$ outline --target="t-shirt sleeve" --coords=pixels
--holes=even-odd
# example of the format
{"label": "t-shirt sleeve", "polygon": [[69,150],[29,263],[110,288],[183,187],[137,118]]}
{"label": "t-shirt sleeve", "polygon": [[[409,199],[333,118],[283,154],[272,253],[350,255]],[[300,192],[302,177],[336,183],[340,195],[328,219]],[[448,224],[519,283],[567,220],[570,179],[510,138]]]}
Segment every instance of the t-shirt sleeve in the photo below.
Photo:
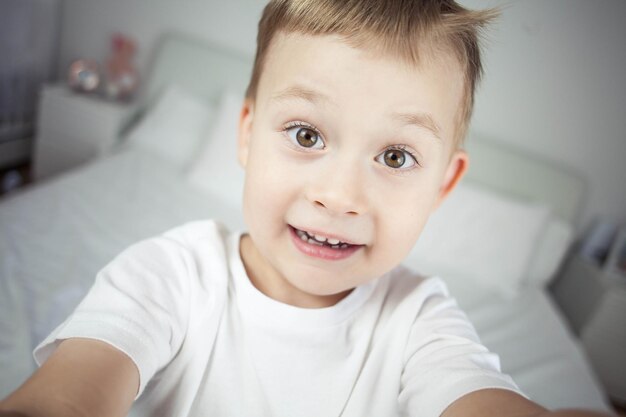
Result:
{"label": "t-shirt sleeve", "polygon": [[458,306],[455,299],[445,294],[434,294],[426,299],[411,329],[404,357],[404,367],[401,379],[401,390],[399,396],[399,406],[403,416],[437,417],[456,400],[471,392],[487,388],[499,388],[513,391],[527,398],[509,376],[501,372],[499,356],[482,345],[476,332],[466,315]]}
{"label": "t-shirt sleeve", "polygon": [[39,366],[48,358],[62,340],[75,337],[97,339],[108,343],[125,353],[133,360],[139,370],[140,382],[138,397],[154,374],[168,363],[180,348],[187,327],[189,302],[189,260],[185,248],[178,242],[166,237],[155,237],[132,245],[116,257],[97,274],[94,284],[72,314],[35,348],[33,355]]}

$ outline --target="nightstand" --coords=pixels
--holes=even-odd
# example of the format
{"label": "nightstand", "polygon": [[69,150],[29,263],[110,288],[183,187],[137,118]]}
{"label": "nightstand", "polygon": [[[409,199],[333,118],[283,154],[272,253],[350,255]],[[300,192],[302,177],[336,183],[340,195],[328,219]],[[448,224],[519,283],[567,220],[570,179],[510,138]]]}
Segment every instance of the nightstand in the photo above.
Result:
{"label": "nightstand", "polygon": [[134,105],[110,102],[98,97],[77,93],[62,85],[45,85],[41,92],[38,111],[37,132],[34,144],[33,163],[33,179],[38,180],[51,176],[79,165],[106,153],[118,143],[120,133],[134,114]]}
{"label": "nightstand", "polygon": [[612,400],[620,404],[626,404],[626,276],[606,268],[602,269],[599,265],[576,254],[571,254],[560,275],[551,288],[555,299],[570,322],[572,329],[580,338],[588,357],[598,376]]}

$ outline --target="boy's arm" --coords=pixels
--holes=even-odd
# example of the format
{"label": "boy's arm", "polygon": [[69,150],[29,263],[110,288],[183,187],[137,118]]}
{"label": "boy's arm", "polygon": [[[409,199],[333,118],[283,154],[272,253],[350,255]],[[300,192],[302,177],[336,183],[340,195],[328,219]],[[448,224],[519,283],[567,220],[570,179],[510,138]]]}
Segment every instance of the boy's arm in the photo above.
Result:
{"label": "boy's arm", "polygon": [[440,417],[608,417],[608,414],[591,411],[577,410],[571,410],[549,411],[535,403],[512,391],[501,389],[485,389],[472,392],[460,398],[451,404],[443,413]]}
{"label": "boy's arm", "polygon": [[41,417],[105,417],[126,416],[138,391],[139,383],[139,372],[134,363],[127,355],[107,343],[91,339],[73,338],[64,340],[42,366],[19,388],[8,397],[0,402],[0,416]]}

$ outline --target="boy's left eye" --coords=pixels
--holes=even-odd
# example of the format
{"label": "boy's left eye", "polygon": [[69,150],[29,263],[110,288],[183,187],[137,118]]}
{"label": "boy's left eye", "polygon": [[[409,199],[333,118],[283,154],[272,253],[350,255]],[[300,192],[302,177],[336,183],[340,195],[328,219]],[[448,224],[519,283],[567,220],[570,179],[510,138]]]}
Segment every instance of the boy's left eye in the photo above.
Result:
{"label": "boy's left eye", "polygon": [[398,148],[389,148],[377,156],[375,160],[391,168],[396,169],[407,169],[414,166],[418,163],[412,153],[404,149]]}
{"label": "boy's left eye", "polygon": [[301,125],[295,125],[287,128],[285,130],[288,136],[293,143],[298,146],[310,149],[324,149],[324,143],[316,129],[311,126]]}

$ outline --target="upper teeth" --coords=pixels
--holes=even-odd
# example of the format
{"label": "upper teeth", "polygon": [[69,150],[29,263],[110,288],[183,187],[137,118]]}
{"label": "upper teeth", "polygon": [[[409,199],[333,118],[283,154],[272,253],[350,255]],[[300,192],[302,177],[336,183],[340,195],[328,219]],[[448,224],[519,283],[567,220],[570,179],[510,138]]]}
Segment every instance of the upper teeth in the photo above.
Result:
{"label": "upper teeth", "polygon": [[343,247],[347,247],[347,245],[337,239],[332,238],[328,238],[322,235],[310,234],[304,231],[296,229],[297,234],[304,240],[314,240],[320,243],[326,243],[333,246],[341,244]]}
{"label": "upper teeth", "polygon": [[318,235],[313,235],[314,239],[320,242],[326,242],[331,245],[335,245],[340,243],[341,242],[337,239],[328,238],[324,236]]}
{"label": "upper teeth", "polygon": [[314,235],[314,238],[320,242],[326,242],[327,240],[327,238],[323,236],[318,235]]}

